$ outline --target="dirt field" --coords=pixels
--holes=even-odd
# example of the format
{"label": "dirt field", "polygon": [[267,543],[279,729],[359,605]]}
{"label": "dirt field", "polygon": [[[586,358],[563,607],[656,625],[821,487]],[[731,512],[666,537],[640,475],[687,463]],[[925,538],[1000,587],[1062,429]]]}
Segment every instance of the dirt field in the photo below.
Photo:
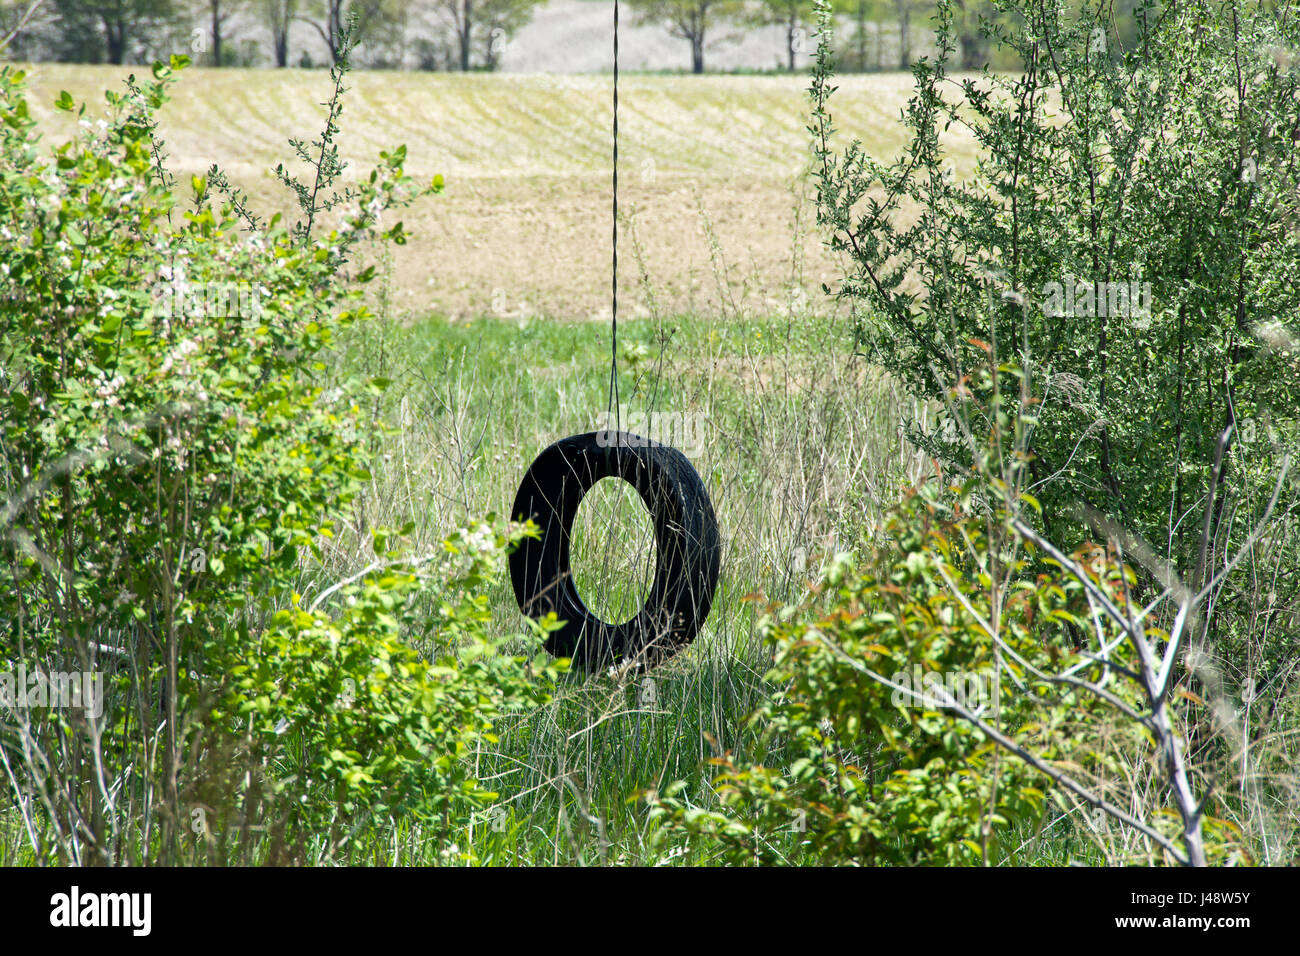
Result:
{"label": "dirt field", "polygon": [[[425,200],[405,218],[416,237],[393,258],[397,307],[415,314],[434,309],[454,317],[487,314],[515,317],[593,318],[609,316],[611,228],[611,79],[606,76],[450,74],[368,72],[355,74],[343,119],[342,152],[355,172],[369,168],[382,148],[406,143],[411,173],[420,177],[444,174],[445,194]],[[633,76],[620,79],[620,202],[634,222],[620,228],[620,309],[645,311],[645,295],[633,249],[633,228],[658,305],[665,312],[715,313],[724,297],[750,308],[781,308],[799,275],[812,302],[835,272],[812,229],[812,208],[798,199],[808,159],[806,77]],[[291,153],[286,138],[318,134],[329,81],[324,71],[190,69],[182,76],[163,114],[163,131],[176,173],[190,174],[217,162],[268,211],[289,210],[291,199],[269,172]],[[910,87],[910,75],[843,76],[832,106],[842,136],[859,135],[876,155],[892,155],[903,142],[898,117]],[[125,68],[41,64],[30,68],[35,110],[43,119],[56,113],[51,104],[61,89],[90,104],[88,117],[100,115],[103,88],[119,83]],[[804,225],[796,242],[796,209]]]}

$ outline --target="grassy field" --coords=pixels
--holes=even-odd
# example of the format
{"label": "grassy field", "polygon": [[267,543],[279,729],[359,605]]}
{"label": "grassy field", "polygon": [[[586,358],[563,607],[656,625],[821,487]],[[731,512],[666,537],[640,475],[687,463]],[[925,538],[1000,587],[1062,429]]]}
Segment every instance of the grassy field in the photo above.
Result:
{"label": "grassy field", "polygon": [[[666,851],[650,854],[638,792],[689,779],[693,798],[708,802],[709,757],[720,751],[751,752],[757,743],[743,723],[766,688],[767,654],[755,627],[763,608],[748,597],[756,591],[776,599],[796,597],[822,555],[850,545],[897,492],[903,465],[896,437],[896,403],[888,385],[853,357],[833,324],[809,314],[748,320],[695,317],[635,320],[620,327],[621,395],[630,408],[681,409],[704,417],[705,443],[693,460],[710,490],[724,535],[722,576],[709,621],[692,648],[654,672],[649,698],[642,677],[567,677],[554,704],[505,729],[498,749],[475,758],[509,814],[492,817],[458,844],[486,863],[658,862]],[[395,383],[374,410],[377,464],[363,511],[367,525],[415,523],[410,547],[421,553],[467,517],[506,510],[525,467],[542,447],[565,434],[593,429],[606,400],[610,330],[596,323],[478,321],[457,323],[438,318],[418,323],[373,326],[351,343],[347,366],[383,373]],[[575,530],[575,579],[584,598],[610,621],[632,616],[653,566],[648,515],[621,483],[605,480],[584,499]],[[355,848],[353,861],[427,862],[417,834],[394,835],[394,845]],[[363,562],[362,547],[345,545],[336,565],[305,576],[303,591],[309,595]],[[518,631],[520,618],[504,574],[494,589],[494,610],[502,633]]]}
{"label": "grassy field", "polygon": [[[784,758],[745,719],[772,688],[763,678],[771,659],[759,631],[767,600],[796,601],[826,556],[861,545],[919,464],[897,439],[902,397],[850,349],[838,325],[811,313],[748,319],[698,317],[634,321],[620,327],[621,391],[631,407],[683,408],[705,416],[707,441],[693,460],[710,490],[724,538],[721,580],[709,620],[693,646],[653,672],[648,688],[642,675],[567,676],[552,704],[498,729],[500,745],[474,756],[481,776],[501,797],[457,842],[458,851],[486,864],[707,864],[708,856],[655,842],[638,795],[684,779],[694,805],[712,805],[710,759],[725,753],[780,767]],[[376,468],[361,512],[367,525],[415,523],[409,546],[418,554],[436,546],[439,535],[469,517],[506,509],[532,456],[555,437],[591,429],[606,400],[609,330],[595,323],[513,323],[490,319],[457,323],[437,317],[420,323],[371,325],[348,344],[347,367],[392,377],[394,384],[374,409]],[[580,594],[609,621],[632,616],[651,567],[649,516],[623,484],[605,480],[584,499],[575,529],[574,573]],[[1105,860],[1070,816],[1062,814],[1016,838],[1012,864]],[[346,847],[343,861],[370,864],[456,862],[433,854],[421,834],[395,825],[386,841]],[[302,589],[307,598],[364,562],[361,536],[346,535],[336,565],[304,574]],[[494,611],[501,634],[518,630],[519,614],[504,573],[493,590]],[[762,834],[789,863],[817,863],[801,856],[798,832]]]}

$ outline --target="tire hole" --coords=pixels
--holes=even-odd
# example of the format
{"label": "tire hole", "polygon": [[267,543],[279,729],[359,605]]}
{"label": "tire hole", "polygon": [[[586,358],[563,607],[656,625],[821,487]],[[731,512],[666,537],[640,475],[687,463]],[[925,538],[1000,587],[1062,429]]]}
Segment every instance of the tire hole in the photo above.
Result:
{"label": "tire hole", "polygon": [[610,624],[624,624],[635,617],[648,597],[655,572],[656,553],[652,519],[636,489],[626,481],[612,477],[599,480],[583,498],[579,506],[570,540],[571,571],[574,585],[582,601],[593,615]]}

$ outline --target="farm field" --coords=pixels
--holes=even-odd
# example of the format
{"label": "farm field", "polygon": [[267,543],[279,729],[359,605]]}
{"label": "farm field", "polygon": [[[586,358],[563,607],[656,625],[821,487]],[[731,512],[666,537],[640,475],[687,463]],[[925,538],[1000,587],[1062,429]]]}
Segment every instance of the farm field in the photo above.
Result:
{"label": "farm field", "polygon": [[[571,319],[608,318],[611,232],[612,79],[608,76],[472,75],[358,72],[351,75],[339,145],[353,172],[370,166],[382,149],[406,143],[409,173],[423,179],[443,174],[447,191],[413,208],[405,222],[413,240],[393,253],[394,305],[399,314],[439,313],[456,319],[485,315]],[[661,311],[711,314],[720,309],[714,269],[724,267],[735,296],[756,312],[787,304],[793,285],[812,295],[835,273],[808,219],[810,206],[800,197],[807,158],[805,77],[627,75],[620,78],[620,207],[626,219],[621,230],[620,299],[630,314],[647,314],[640,274],[654,282]],[[214,161],[269,211],[291,199],[269,170],[289,157],[288,137],[314,135],[321,121],[329,77],[320,70],[222,70],[186,69],[161,115],[162,132],[177,174],[202,174]],[[911,78],[890,74],[843,77],[835,117],[842,130],[891,155],[902,143],[899,119]],[[61,89],[94,105],[130,71],[124,68],[37,64],[30,67],[33,110],[43,123],[72,123],[51,106]],[[712,253],[706,223],[717,241]]]}

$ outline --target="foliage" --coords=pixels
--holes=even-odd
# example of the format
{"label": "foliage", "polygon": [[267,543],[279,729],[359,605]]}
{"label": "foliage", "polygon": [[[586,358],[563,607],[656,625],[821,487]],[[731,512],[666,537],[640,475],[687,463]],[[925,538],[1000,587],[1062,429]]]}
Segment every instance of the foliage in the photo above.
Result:
{"label": "foliage", "polygon": [[75,62],[106,62],[116,64],[126,63],[166,45],[179,20],[174,0],[111,0],[92,2],[84,0],[55,0],[58,30],[55,48],[59,59]]}
{"label": "foliage", "polygon": [[[916,91],[904,119],[913,139],[903,155],[886,164],[854,142],[841,154],[831,150],[829,47],[823,44],[813,86],[820,217],[855,264],[839,292],[865,304],[862,344],[920,393],[936,398],[978,358],[972,336],[1013,354],[1053,389],[1033,451],[1048,512],[1059,513],[1059,502],[1081,500],[1127,520],[1153,541],[1173,535],[1184,558],[1200,527],[1182,516],[1207,484],[1223,427],[1252,416],[1260,422],[1254,450],[1269,453],[1263,422],[1290,446],[1297,435],[1292,395],[1300,380],[1293,347],[1300,246],[1291,227],[1298,176],[1291,130],[1300,122],[1295,73],[1281,52],[1295,42],[1294,24],[1255,8],[1240,13],[1209,3],[1141,11],[1145,28],[1135,49],[1109,47],[1100,8],[1086,3],[1078,20],[1009,2],[1022,21],[1021,29],[993,34],[1025,57],[1026,72],[949,82],[946,56],[953,48],[945,17],[939,33],[945,56],[916,66]],[[985,151],[974,171],[958,173],[946,158],[941,132],[951,125],[968,126]],[[1119,314],[1106,315],[1110,284],[1123,286]],[[1150,283],[1149,301],[1128,295],[1130,284]],[[948,459],[960,452],[922,436]],[[1135,408],[1153,409],[1151,417],[1125,414]],[[1056,304],[1072,305],[1067,315],[1052,315]],[[1004,293],[999,311],[983,306]],[[1062,293],[1080,279],[1079,297]]]}
{"label": "foliage", "polygon": [[[811,91],[819,218],[852,264],[837,292],[858,306],[860,346],[934,407],[983,360],[985,350],[1024,369],[1037,399],[1026,455],[1046,537],[1071,548],[1109,523],[1124,526],[1140,544],[1138,593],[1152,602],[1162,594],[1165,566],[1195,594],[1209,590],[1192,623],[1216,670],[1246,699],[1269,688],[1250,732],[1257,741],[1286,731],[1277,721],[1294,684],[1300,628],[1300,497],[1290,464],[1300,446],[1296,396],[1300,389],[1300,243],[1295,225],[1300,188],[1297,23],[1290,4],[1138,3],[1130,42],[1114,33],[1106,2],[1051,6],[1003,0],[999,19],[982,27],[990,42],[1019,56],[1023,70],[957,80],[948,73],[955,49],[951,3],[939,4],[939,57],[916,64],[914,94],[903,117],[911,139],[897,158],[876,158],[860,143],[834,147],[831,45],[826,20]],[[970,467],[972,454],[955,420],[941,410],[934,427],[912,426],[909,439],[950,467]],[[960,127],[974,136],[983,151],[973,169],[952,164],[947,133]],[[1220,749],[1224,773],[1235,774],[1227,750]],[[970,385],[987,408],[991,393]]]}
{"label": "foliage", "polygon": [[[336,619],[300,610],[296,600],[307,568],[327,559],[367,470],[357,403],[386,386],[382,378],[343,380],[328,393],[320,385],[338,331],[368,318],[356,291],[375,271],[354,263],[359,241],[403,239],[402,223],[380,224],[386,214],[441,186],[418,188],[403,172],[404,149],[386,151],[378,168],[353,186],[334,186],[343,169],[334,146],[345,62],[337,70],[326,130],[310,147],[296,143],[311,172],[307,182],[284,176],[301,203],[298,221],[261,220],[234,189],[224,205],[213,200],[224,176],[194,177],[182,198],[169,175],[155,117],[181,58],[108,95],[109,118],[92,125],[65,92],[56,105],[83,116],[79,136],[44,153],[17,70],[0,70],[0,273],[6,278],[0,332],[0,441],[4,452],[0,613],[7,665],[98,673],[106,685],[103,716],[75,709],[7,712],[0,742],[36,857],[76,862],[176,861],[190,854],[195,794],[220,817],[230,808],[211,797],[213,780],[242,814],[240,844],[251,826],[279,825],[269,853],[291,853],[329,806],[412,813],[452,821],[483,792],[450,764],[427,778],[455,784],[449,796],[414,790],[417,756],[446,763],[487,730],[493,716],[522,702],[529,671],[524,660],[491,652],[481,629],[482,607],[457,591],[485,585],[482,563],[506,538],[478,535],[467,572],[424,594],[446,594],[440,660],[431,671],[401,646],[398,606],[414,582],[397,572],[358,583],[353,606]],[[362,705],[336,721],[306,721],[323,714],[326,689],[354,679]],[[287,772],[265,733],[286,720],[299,774]],[[275,798],[293,811],[268,820],[262,801]],[[215,705],[229,722],[206,722],[202,713]]]}
{"label": "foliage", "polygon": [[[337,618],[301,606],[296,594],[292,606],[275,612],[263,637],[250,647],[215,641],[208,649],[207,668],[215,682],[200,692],[217,703],[201,720],[215,750],[228,755],[198,782],[192,805],[204,808],[204,834],[215,853],[229,850],[236,832],[266,821],[272,836],[266,862],[302,861],[313,844],[312,860],[330,861],[356,833],[378,820],[407,819],[419,827],[444,861],[471,858],[456,851],[449,838],[499,796],[476,781],[471,755],[496,741],[494,722],[543,704],[560,668],[542,651],[531,661],[512,652],[513,638],[490,637],[485,625],[491,620],[482,591],[502,566],[506,548],[517,543],[523,530],[475,524],[445,540],[446,560],[396,562],[339,591],[344,604]],[[413,597],[421,583],[439,596],[440,657],[425,661],[403,638],[415,622]],[[241,797],[232,803],[224,797],[239,776],[252,772],[255,784],[234,789]]]}
{"label": "foliage", "polygon": [[[1001,755],[978,731],[945,714],[934,696],[917,698],[864,675],[864,668],[918,691],[957,673],[991,689],[997,679],[994,646],[940,576],[944,572],[961,582],[961,594],[987,615],[988,592],[962,565],[963,540],[978,550],[981,534],[967,522],[942,520],[935,508],[913,495],[889,523],[890,542],[859,561],[843,553],[826,566],[810,604],[782,609],[768,621],[767,636],[775,651],[774,667],[768,677],[781,691],[753,717],[783,743],[783,765],[774,767],[721,760],[716,784],[722,805],[715,810],[688,807],[677,785],[649,798],[663,840],[684,835],[718,842],[725,861],[739,864],[784,862],[778,848],[782,835],[793,833],[799,856],[822,865],[945,865],[1000,860],[1008,851],[1000,842],[1010,823],[1034,822],[1043,810],[1043,792],[1023,767]],[[1022,651],[1040,657],[1046,647],[1025,627],[1041,604],[1049,613],[1062,603],[1049,587],[1030,594],[1006,616],[1006,635]],[[1064,721],[1062,713],[1047,715],[1047,723],[1027,727],[1029,699],[1007,693],[999,700],[999,722],[1044,738]]]}
{"label": "foliage", "polygon": [[[729,862],[920,865],[1016,862],[1021,835],[1041,829],[1048,801],[1089,819],[1086,829],[1111,859],[1133,855],[1148,862],[1238,862],[1251,859],[1242,830],[1224,818],[1204,815],[1209,799],[1197,797],[1188,767],[1186,728],[1216,704],[1169,685],[1168,660],[1183,638],[1191,597],[1184,594],[1173,632],[1143,621],[1152,611],[1134,601],[1135,573],[1123,563],[1122,544],[1087,545],[1068,558],[1026,525],[1020,508],[1037,505],[1020,487],[1024,456],[1012,454],[998,464],[999,438],[1019,447],[1024,429],[995,434],[968,477],[910,491],[882,528],[881,542],[861,558],[842,553],[825,566],[807,602],[778,608],[765,625],[776,663],[767,678],[779,691],[754,714],[781,763],[774,767],[724,755],[716,781],[717,809],[690,806],[679,783],[647,796],[661,844],[683,839],[714,848]],[[1141,850],[1128,850],[1109,824],[1139,835]],[[1123,787],[1115,782],[1150,775],[1168,783]]]}

